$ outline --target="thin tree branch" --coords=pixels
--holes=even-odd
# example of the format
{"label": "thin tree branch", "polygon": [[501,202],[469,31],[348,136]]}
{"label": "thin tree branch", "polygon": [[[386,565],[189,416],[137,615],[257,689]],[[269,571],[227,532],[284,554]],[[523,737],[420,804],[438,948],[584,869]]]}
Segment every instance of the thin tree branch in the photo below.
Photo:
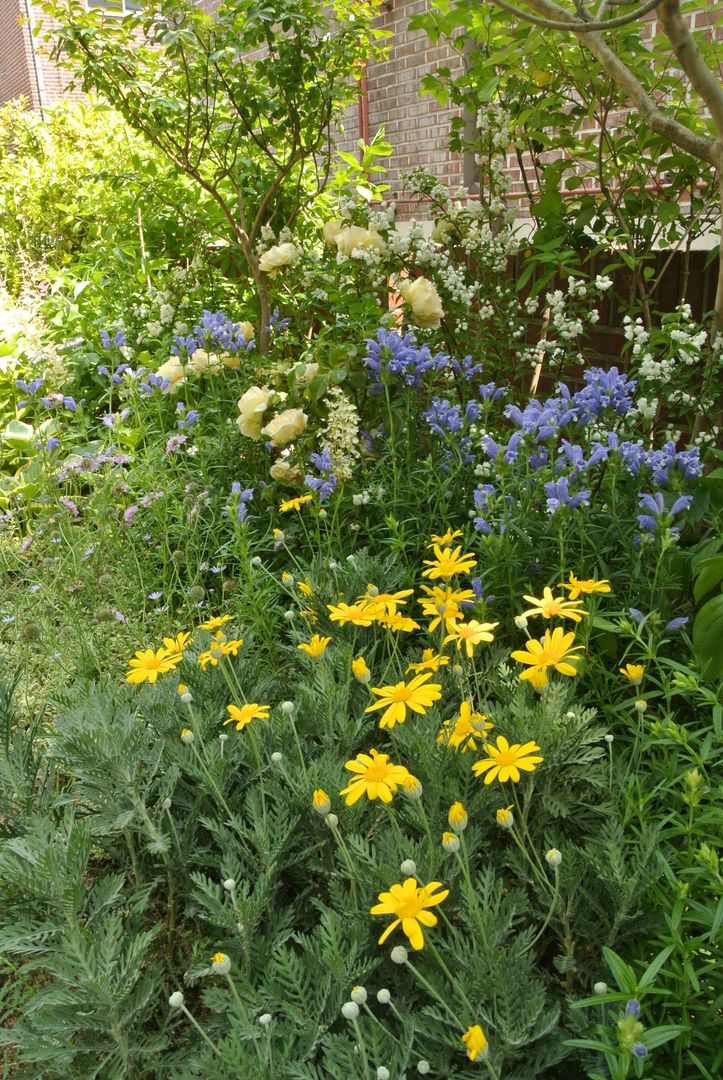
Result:
{"label": "thin tree branch", "polygon": [[612,29],[626,25],[641,18],[656,7],[660,0],[649,0],[638,8],[626,15],[607,20],[596,21],[580,18],[566,22],[570,14],[564,9],[559,7],[560,16],[552,16],[548,18],[537,16],[518,8],[504,0],[491,0],[494,4],[511,14],[534,25],[549,29],[568,30],[587,33]]}
{"label": "thin tree branch", "polygon": [[719,136],[723,137],[723,88],[703,59],[689,30],[681,17],[679,0],[662,0],[658,5],[657,14],[664,32],[668,38],[683,70],[709,110]]}
{"label": "thin tree branch", "polygon": [[[698,135],[677,120],[661,111],[652,100],[635,74],[607,44],[600,33],[590,31],[589,24],[578,24],[571,28],[583,45],[589,49],[609,76],[626,94],[629,101],[652,130],[661,135],[674,145],[696,158],[707,162],[718,168],[723,164],[723,142]],[[562,19],[567,17],[567,11],[551,0],[526,0],[535,10],[549,16],[549,27],[562,29]],[[490,0],[494,4],[505,10],[511,10],[522,19],[529,22],[532,17],[527,13],[513,8],[503,0]]]}

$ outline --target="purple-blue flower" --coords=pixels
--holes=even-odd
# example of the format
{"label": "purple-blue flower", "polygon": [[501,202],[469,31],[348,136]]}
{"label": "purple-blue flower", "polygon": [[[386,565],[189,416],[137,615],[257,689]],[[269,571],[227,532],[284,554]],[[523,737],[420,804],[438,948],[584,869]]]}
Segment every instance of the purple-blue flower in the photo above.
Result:
{"label": "purple-blue flower", "polygon": [[254,488],[241,489],[241,485],[239,481],[233,481],[231,488],[231,493],[229,501],[229,507],[233,508],[235,503],[236,520],[239,524],[243,524],[248,516],[248,510],[247,503],[252,500],[254,493]]}
{"label": "purple-blue flower", "polygon": [[546,506],[548,513],[554,514],[565,507],[569,509],[575,509],[584,505],[589,505],[590,490],[582,489],[574,493],[570,493],[567,476],[561,476],[555,481],[551,481],[544,484],[544,488],[547,501]]}
{"label": "purple-blue flower", "polygon": [[428,346],[417,347],[415,338],[411,331],[403,336],[395,331],[387,331],[380,327],[375,338],[366,340],[367,352],[364,360],[374,388],[379,391],[385,379],[382,377],[386,374],[399,377],[407,386],[420,387],[426,372],[443,370],[451,364],[451,358],[441,352],[433,356]]}
{"label": "purple-blue flower", "polygon": [[305,475],[305,482],[307,486],[318,493],[320,503],[324,501],[335,489],[337,485],[337,478],[333,471],[334,465],[329,451],[326,449],[320,453],[310,453],[310,461],[320,475],[316,476],[310,473]]}
{"label": "purple-blue flower", "polygon": [[641,1007],[639,1002],[635,999],[631,999],[626,1003],[625,1012],[625,1016],[632,1016],[639,1020],[641,1014]]}

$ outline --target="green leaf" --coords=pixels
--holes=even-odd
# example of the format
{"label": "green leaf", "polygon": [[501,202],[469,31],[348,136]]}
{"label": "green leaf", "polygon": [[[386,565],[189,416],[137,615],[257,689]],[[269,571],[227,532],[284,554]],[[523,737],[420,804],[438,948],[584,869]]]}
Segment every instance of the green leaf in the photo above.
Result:
{"label": "green leaf", "polygon": [[637,986],[637,981],[633,969],[612,950],[608,948],[604,947],[603,954],[608,965],[618,985],[619,989],[625,991],[631,995],[635,993]]}
{"label": "green leaf", "polygon": [[661,1045],[675,1038],[679,1035],[689,1030],[688,1025],[665,1025],[645,1032],[641,1035],[640,1040],[648,1049],[652,1049]]}
{"label": "green leaf", "polygon": [[17,420],[12,420],[8,424],[2,434],[2,442],[12,448],[18,450],[23,450],[27,451],[34,438],[34,430],[31,424]]}
{"label": "green leaf", "polygon": [[694,621],[692,637],[695,654],[705,678],[716,679],[723,677],[723,594],[711,598],[700,610]]}
{"label": "green leaf", "polygon": [[703,560],[698,569],[698,576],[694,585],[694,598],[697,603],[723,579],[723,555],[719,555]]}
{"label": "green leaf", "polygon": [[673,946],[668,946],[662,950],[651,962],[642,976],[639,981],[639,988],[642,989],[652,984],[658,972],[671,954],[673,950]]}

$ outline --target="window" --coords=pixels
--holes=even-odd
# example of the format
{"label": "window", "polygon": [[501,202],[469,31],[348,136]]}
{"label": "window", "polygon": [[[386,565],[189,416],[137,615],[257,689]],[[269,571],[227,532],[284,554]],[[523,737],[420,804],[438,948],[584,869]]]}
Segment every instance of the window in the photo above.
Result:
{"label": "window", "polygon": [[86,0],[88,9],[91,10],[102,10],[108,14],[119,15],[140,11],[142,5],[140,0]]}

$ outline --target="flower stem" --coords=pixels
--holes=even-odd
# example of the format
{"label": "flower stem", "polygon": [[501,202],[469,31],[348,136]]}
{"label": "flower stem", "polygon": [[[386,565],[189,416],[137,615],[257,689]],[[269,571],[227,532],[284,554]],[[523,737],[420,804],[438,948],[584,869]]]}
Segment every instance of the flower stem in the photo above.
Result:
{"label": "flower stem", "polygon": [[215,1054],[221,1056],[219,1049],[215,1045],[185,1005],[186,1004],[182,1004],[181,1009],[184,1014],[192,1024],[201,1036],[202,1038]]}

